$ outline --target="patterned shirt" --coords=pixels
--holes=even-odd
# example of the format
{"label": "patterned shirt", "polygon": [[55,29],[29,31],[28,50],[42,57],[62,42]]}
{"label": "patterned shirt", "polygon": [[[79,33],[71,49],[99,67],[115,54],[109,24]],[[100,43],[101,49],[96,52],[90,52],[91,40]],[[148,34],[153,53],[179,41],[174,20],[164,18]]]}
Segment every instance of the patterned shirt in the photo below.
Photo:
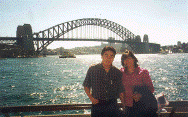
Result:
{"label": "patterned shirt", "polygon": [[101,63],[94,66],[91,66],[88,71],[85,79],[82,86],[87,87],[92,89],[92,95],[95,99],[104,100],[116,99],[118,98],[120,93],[124,92],[124,89],[121,78],[122,78],[122,74],[120,70],[113,66],[111,66],[111,67],[108,73],[107,73],[103,67],[103,65]]}
{"label": "patterned shirt", "polygon": [[133,106],[133,97],[132,99],[133,91],[135,86],[145,86],[143,85],[150,87],[152,94],[154,91],[154,89],[153,84],[148,71],[146,69],[142,69],[139,67],[137,67],[134,71],[134,72],[130,74],[125,72],[124,73],[124,68],[119,69],[122,71],[123,75],[122,81],[125,89],[125,105],[131,107]]}

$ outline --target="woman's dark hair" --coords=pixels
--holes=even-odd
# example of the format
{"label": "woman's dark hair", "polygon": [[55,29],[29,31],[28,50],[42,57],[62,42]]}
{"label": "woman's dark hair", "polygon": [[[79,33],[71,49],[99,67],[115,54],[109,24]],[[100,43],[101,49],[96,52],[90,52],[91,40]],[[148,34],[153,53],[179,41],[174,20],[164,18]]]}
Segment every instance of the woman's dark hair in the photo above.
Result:
{"label": "woman's dark hair", "polygon": [[113,52],[114,56],[116,55],[116,50],[111,46],[105,46],[102,50],[101,55],[103,55],[106,51],[110,51],[109,50]]}
{"label": "woman's dark hair", "polygon": [[132,57],[134,60],[135,61],[134,66],[135,68],[138,67],[138,61],[136,57],[134,55],[132,51],[127,51],[123,53],[121,57],[121,63],[124,68],[124,59],[125,61],[128,57]]}

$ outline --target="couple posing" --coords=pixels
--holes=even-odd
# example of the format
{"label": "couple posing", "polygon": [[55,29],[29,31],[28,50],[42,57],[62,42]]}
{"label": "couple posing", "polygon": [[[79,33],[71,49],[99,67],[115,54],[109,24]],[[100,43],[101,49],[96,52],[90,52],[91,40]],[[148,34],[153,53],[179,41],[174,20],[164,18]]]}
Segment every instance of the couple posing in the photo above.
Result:
{"label": "couple posing", "polygon": [[[92,117],[120,117],[124,116],[133,117],[157,117],[156,113],[156,109],[149,109],[145,107],[148,105],[143,104],[146,96],[150,96],[144,93],[148,92],[152,93],[154,92],[154,88],[148,71],[139,67],[137,63],[138,61],[137,59],[131,51],[128,51],[122,54],[121,61],[122,66],[123,66],[120,70],[113,66],[112,63],[114,60],[116,54],[116,50],[113,47],[107,46],[102,49],[101,55],[102,61],[102,62],[96,65],[90,67],[87,72],[86,77],[83,83],[84,89],[87,95],[92,103],[91,114]],[[117,98],[121,98],[120,99],[123,105],[123,111],[120,111],[118,106],[117,103]]]}

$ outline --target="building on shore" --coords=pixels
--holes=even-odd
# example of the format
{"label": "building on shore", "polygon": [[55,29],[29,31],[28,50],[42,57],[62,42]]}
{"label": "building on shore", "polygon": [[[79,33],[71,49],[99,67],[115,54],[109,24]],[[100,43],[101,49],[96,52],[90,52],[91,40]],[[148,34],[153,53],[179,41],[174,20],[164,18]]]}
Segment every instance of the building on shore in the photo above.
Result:
{"label": "building on shore", "polygon": [[0,58],[16,58],[19,54],[19,50],[17,46],[13,44],[14,45],[4,44],[0,44]]}

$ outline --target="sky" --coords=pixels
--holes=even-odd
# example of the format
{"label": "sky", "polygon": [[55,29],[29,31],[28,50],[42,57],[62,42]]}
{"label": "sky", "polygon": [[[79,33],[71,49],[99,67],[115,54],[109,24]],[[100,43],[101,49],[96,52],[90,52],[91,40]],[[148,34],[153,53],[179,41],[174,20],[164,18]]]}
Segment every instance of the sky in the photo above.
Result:
{"label": "sky", "polygon": [[[161,44],[161,46],[168,45],[177,45],[178,40],[179,41],[187,43],[188,41],[188,1],[184,0],[0,0],[0,37],[16,37],[16,32],[18,25],[31,24],[33,33],[42,31],[58,24],[78,19],[87,18],[97,18],[106,19],[112,21],[121,25],[136,35],[140,35],[141,39],[143,40],[144,33],[148,35],[149,41],[150,43],[154,43]],[[79,42],[65,41],[61,42],[57,41],[52,43],[48,47],[48,49],[54,49],[59,47],[63,47],[66,49],[75,48],[73,47],[89,46],[100,45],[102,42],[85,42],[81,41]]]}

